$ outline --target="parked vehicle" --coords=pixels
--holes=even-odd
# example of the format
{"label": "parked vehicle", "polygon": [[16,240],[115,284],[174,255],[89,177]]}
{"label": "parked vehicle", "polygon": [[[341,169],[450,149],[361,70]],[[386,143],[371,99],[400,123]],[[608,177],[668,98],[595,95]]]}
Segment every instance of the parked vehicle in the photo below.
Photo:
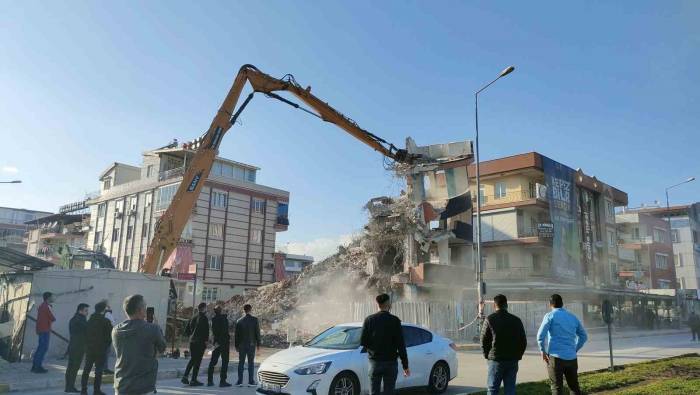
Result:
{"label": "parked vehicle", "polygon": [[[360,345],[362,323],[350,323],[334,326],[324,331],[302,346],[293,347],[276,353],[261,363],[258,373],[259,383],[257,394],[274,395],[282,394],[297,395],[303,394],[320,395],[357,395],[369,393],[369,381],[368,374],[369,364],[366,351]],[[455,344],[450,340],[424,328],[410,324],[403,324],[403,331],[412,375],[404,378],[400,371],[395,388],[400,389],[416,387],[426,387],[430,393],[444,393],[450,381],[456,377],[458,369]]]}

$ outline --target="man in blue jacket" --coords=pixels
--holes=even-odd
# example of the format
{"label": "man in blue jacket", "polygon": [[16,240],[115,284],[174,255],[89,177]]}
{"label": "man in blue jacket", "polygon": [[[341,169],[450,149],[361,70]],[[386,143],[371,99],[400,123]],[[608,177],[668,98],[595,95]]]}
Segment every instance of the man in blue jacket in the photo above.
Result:
{"label": "man in blue jacket", "polygon": [[[545,315],[537,335],[537,341],[543,360],[547,364],[552,393],[554,395],[563,395],[563,379],[566,378],[567,385],[574,394],[578,395],[582,394],[578,381],[577,370],[577,351],[581,349],[587,340],[587,334],[577,317],[563,308],[562,296],[554,293],[550,299],[551,311]],[[548,342],[545,349],[545,338]]]}

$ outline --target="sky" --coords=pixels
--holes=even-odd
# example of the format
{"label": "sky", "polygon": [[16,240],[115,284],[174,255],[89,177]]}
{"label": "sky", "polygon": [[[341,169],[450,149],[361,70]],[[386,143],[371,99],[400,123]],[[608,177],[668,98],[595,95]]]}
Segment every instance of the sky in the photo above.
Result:
{"label": "sky", "polygon": [[[473,93],[511,64],[517,69],[479,96],[481,158],[486,159],[537,151],[627,192],[630,206],[665,201],[664,188],[692,176],[700,177],[700,23],[700,1],[555,2],[427,1],[261,1],[37,2],[0,1],[0,180],[22,179],[23,184],[0,184],[0,206],[56,211],[58,207],[99,189],[98,176],[113,161],[139,165],[142,152],[169,143],[174,137],[182,142],[199,136],[208,127],[241,64],[253,64],[272,76],[294,75],[298,82],[370,131],[402,148],[408,135],[420,145],[474,139]],[[367,222],[362,207],[371,197],[399,193],[403,184],[384,169],[382,157],[336,127],[266,97],[257,95],[221,143],[220,156],[259,166],[258,183],[290,191],[290,230],[278,234],[277,247],[319,256],[331,253]],[[670,190],[671,205],[700,201],[700,180]]]}

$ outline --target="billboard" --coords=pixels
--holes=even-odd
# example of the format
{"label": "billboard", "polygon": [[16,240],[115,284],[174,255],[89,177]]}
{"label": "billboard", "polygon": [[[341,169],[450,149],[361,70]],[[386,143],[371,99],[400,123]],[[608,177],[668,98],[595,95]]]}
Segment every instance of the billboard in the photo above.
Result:
{"label": "billboard", "polygon": [[552,276],[560,281],[571,284],[582,284],[581,265],[581,251],[579,243],[579,227],[577,221],[577,204],[575,183],[574,179],[575,171],[567,166],[543,156],[542,162],[547,188],[547,196],[549,203],[550,216],[554,232],[552,244]]}

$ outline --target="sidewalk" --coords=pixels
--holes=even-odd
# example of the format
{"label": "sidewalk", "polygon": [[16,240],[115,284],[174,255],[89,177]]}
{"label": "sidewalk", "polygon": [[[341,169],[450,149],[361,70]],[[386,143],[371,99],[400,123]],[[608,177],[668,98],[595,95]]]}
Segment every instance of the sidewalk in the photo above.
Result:
{"label": "sidewalk", "polygon": [[[67,360],[45,360],[44,367],[50,372],[43,374],[30,373],[31,361],[16,363],[8,363],[0,359],[0,393],[27,391],[37,391],[51,389],[63,390],[65,385],[65,373]],[[165,358],[159,358],[158,381],[182,377],[188,361],[184,358],[177,359]],[[236,375],[238,367],[237,354],[231,350],[228,374],[230,378]],[[210,355],[206,355],[201,364],[199,375],[200,381],[206,382],[207,369],[210,359]],[[256,368],[260,362],[278,350],[270,349],[262,349],[260,353],[256,358]],[[103,375],[103,384],[109,387],[113,382],[113,375]],[[75,386],[79,387],[82,370],[79,370]],[[218,382],[219,362],[216,369],[215,381]],[[114,357],[109,361],[114,364]]]}

